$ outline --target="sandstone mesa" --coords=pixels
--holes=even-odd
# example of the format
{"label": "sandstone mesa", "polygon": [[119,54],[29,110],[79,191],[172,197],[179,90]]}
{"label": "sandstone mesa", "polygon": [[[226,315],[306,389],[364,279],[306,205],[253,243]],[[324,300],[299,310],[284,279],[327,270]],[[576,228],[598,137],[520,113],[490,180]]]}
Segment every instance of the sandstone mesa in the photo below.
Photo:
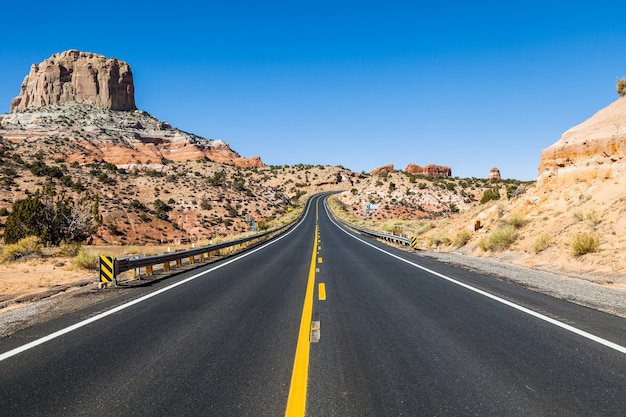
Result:
{"label": "sandstone mesa", "polygon": [[174,128],[166,122],[160,121],[135,107],[134,86],[131,68],[126,62],[96,54],[69,50],[52,56],[39,64],[33,64],[22,85],[20,93],[11,103],[11,114],[0,116],[0,136],[8,142],[29,144],[39,148],[41,141],[54,140],[56,155],[70,162],[80,163],[105,162],[124,167],[138,166],[153,167],[161,166],[167,161],[179,162],[205,160],[242,167],[260,167],[264,165],[259,156],[244,158],[232,150],[225,141],[206,139]]}
{"label": "sandstone mesa", "polygon": [[114,58],[107,58],[101,55],[73,50],[69,50],[55,55],[38,64],[33,64],[28,75],[24,78],[19,96],[14,99],[11,104],[11,112],[22,111],[29,108],[43,107],[53,104],[60,104],[68,102],[76,102],[84,104],[90,104],[114,110],[135,110],[134,87],[132,72],[128,64]]}

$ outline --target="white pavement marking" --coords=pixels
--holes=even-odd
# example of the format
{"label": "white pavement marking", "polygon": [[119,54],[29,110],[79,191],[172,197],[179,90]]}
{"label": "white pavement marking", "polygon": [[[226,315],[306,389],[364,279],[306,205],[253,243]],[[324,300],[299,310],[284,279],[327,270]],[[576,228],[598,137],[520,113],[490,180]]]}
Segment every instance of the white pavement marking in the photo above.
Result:
{"label": "white pavement marking", "polygon": [[[353,235],[337,224],[329,214],[329,217],[335,226],[352,238],[379,251],[410,265],[443,279],[472,291],[496,301],[559,327],[608,347],[626,355],[626,347],[620,345],[587,332],[562,322],[529,309],[464,283],[396,255],[369,243]],[[328,209],[325,205],[326,212],[328,213]]]}

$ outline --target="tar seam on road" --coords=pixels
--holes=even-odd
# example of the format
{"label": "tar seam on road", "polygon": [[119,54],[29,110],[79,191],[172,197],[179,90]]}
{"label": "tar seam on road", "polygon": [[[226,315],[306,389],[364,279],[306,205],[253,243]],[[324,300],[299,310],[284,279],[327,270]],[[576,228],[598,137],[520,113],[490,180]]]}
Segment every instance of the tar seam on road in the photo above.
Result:
{"label": "tar seam on road", "polygon": [[300,222],[288,232],[281,236],[261,246],[207,270],[156,291],[145,295],[139,298],[109,310],[65,328],[59,330],[48,335],[30,342],[26,344],[0,354],[0,362],[18,354],[66,334],[111,315],[177,287],[228,265],[248,256],[273,244],[286,237],[299,227],[307,216],[311,204],[309,204]]}
{"label": "tar seam on road", "polygon": [[[524,307],[477,288],[471,286],[430,269],[379,248],[351,234],[337,224],[329,214],[329,217],[335,226],[354,239],[379,251],[408,264],[431,274],[472,291],[527,314],[588,339],[594,341],[626,355],[626,347],[620,345],[567,324]],[[325,209],[328,215],[328,209],[325,204]]]}

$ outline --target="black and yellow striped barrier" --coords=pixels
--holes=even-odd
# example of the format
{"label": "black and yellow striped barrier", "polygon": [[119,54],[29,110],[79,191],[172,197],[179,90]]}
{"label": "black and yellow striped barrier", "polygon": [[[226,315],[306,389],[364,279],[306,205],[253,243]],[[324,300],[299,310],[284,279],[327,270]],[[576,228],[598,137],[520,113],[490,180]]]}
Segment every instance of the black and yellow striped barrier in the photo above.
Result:
{"label": "black and yellow striped barrier", "polygon": [[115,284],[114,262],[114,258],[111,256],[100,255],[100,281],[104,283],[111,283]]}
{"label": "black and yellow striped barrier", "polygon": [[413,236],[412,238],[411,236],[411,246],[413,249],[417,249],[418,245],[417,241],[417,237]]}

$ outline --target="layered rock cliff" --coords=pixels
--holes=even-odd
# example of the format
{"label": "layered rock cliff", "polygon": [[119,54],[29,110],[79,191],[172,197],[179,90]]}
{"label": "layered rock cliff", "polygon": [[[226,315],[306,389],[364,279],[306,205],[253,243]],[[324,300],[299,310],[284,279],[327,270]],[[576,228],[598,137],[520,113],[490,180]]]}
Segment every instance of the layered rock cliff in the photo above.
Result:
{"label": "layered rock cliff", "polygon": [[52,56],[39,64],[33,64],[28,75],[24,78],[19,96],[12,100],[10,112],[15,112],[27,109],[75,101],[79,103],[90,104],[114,110],[135,110],[134,87],[133,78],[130,66],[125,62],[112,58],[107,58],[101,55],[70,50]]}
{"label": "layered rock cliff", "polygon": [[565,132],[559,141],[542,151],[540,164],[538,170],[538,185],[545,188],[560,187],[573,183],[590,183],[595,180],[619,179],[626,173],[626,97],[622,97],[595,114],[587,120]]}

